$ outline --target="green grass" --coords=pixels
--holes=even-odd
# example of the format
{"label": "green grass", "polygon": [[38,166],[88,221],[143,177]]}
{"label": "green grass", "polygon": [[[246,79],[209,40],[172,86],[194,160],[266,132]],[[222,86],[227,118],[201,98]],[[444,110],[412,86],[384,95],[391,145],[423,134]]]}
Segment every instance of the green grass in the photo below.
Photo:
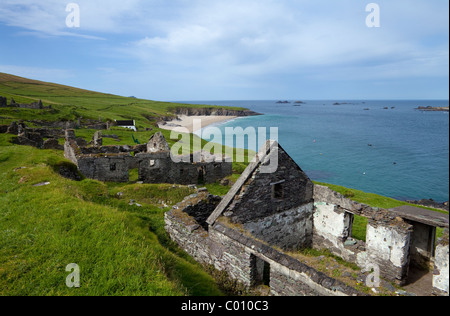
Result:
{"label": "green grass", "polygon": [[364,217],[356,215],[355,214],[354,219],[352,234],[352,238],[366,242],[367,232],[368,219]]}
{"label": "green grass", "polygon": [[[62,178],[58,173],[60,167],[72,168],[71,163],[65,160],[62,152],[11,145],[12,135],[1,134],[0,142],[0,295],[215,295],[222,295],[219,284],[198,264],[171,241],[164,229],[164,212],[194,191],[183,186],[164,185],[103,183],[87,179],[77,182]],[[52,109],[37,110],[13,108],[0,108],[0,124],[8,124],[13,121],[24,120],[28,126],[34,127],[33,121],[73,121],[79,118],[95,120],[135,119],[139,128],[139,133],[116,127],[102,133],[109,135],[115,134],[120,139],[104,138],[104,145],[133,145],[133,137],[144,145],[155,132],[162,132],[172,147],[180,138],[170,139],[171,132],[157,128],[156,123],[163,116],[173,117],[176,107],[213,108],[205,105],[188,105],[151,101],[99,93],[55,84],[36,81],[0,73],[0,95],[9,99],[14,98],[17,103],[30,103],[40,100]],[[69,273],[64,268],[71,263],[79,264],[81,271],[81,289],[67,289],[65,279]],[[90,141],[95,131],[87,129],[76,129],[76,135]],[[205,141],[194,142],[195,136],[189,135],[192,151],[198,150],[205,145]],[[239,163],[232,166],[238,171],[243,170],[247,163]],[[223,193],[230,188],[217,183],[217,189]],[[131,170],[130,180],[137,180],[137,170]],[[48,186],[36,187],[32,186],[44,182],[51,182]],[[143,206],[130,205],[130,199]],[[244,108],[226,108],[239,110]]]}
{"label": "green grass", "polygon": [[[165,233],[163,215],[167,208],[159,208],[157,200],[174,203],[181,201],[185,195],[191,193],[188,188],[164,185],[106,184],[94,180],[72,181],[62,178],[55,171],[54,165],[65,161],[61,152],[35,149],[23,146],[7,146],[10,135],[0,135],[0,219],[0,295],[203,295],[222,295],[216,283],[202,268],[171,242]],[[71,263],[79,264],[81,272],[81,289],[68,289],[65,284],[65,279],[69,273],[64,268]],[[143,207],[129,206],[129,199],[135,199]],[[51,183],[47,186],[36,187],[32,185],[47,181]],[[124,192],[122,199],[117,196],[117,192]]]}
{"label": "green grass", "polygon": [[426,209],[438,212],[445,214],[448,214],[448,212],[441,210],[427,207],[419,206],[415,204],[411,204],[403,201],[396,200],[392,198],[387,197],[371,193],[364,192],[359,190],[348,188],[336,185],[318,182],[315,182],[315,184],[326,186],[336,192],[348,197],[354,201],[365,204],[370,206],[379,208],[388,209],[394,208],[405,205],[409,205]]}
{"label": "green grass", "polygon": [[[183,104],[177,103],[160,102],[101,93],[50,83],[27,79],[7,74],[0,73],[0,96],[6,97],[9,102],[12,97],[18,103],[30,103],[42,100],[44,106],[49,106],[53,109],[36,110],[12,108],[0,108],[0,124],[7,124],[14,120],[18,120],[69,121],[73,121],[80,118],[97,120],[101,117],[102,122],[127,119],[134,119],[139,128],[154,126],[161,116],[173,117],[176,108],[224,108],[216,106]],[[231,110],[244,110],[244,108],[236,107],[225,107]]]}

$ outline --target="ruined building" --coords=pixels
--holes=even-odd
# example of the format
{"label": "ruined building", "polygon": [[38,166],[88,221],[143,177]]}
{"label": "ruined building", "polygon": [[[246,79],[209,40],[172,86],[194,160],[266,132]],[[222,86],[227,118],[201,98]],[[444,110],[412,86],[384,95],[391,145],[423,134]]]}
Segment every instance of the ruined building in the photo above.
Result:
{"label": "ruined building", "polygon": [[7,99],[4,97],[0,96],[0,107],[12,107],[30,109],[34,109],[38,110],[47,109],[51,109],[51,106],[49,106],[45,107],[40,99],[38,102],[34,102],[29,104],[22,104],[16,103],[14,99],[12,97],[9,106],[7,103]]}
{"label": "ruined building", "polygon": [[58,144],[58,138],[63,137],[65,133],[59,129],[35,128],[29,128],[25,123],[21,121],[22,122],[13,122],[9,125],[0,125],[0,133],[6,133],[14,135],[17,135],[17,137],[13,139],[13,143],[20,145],[32,146],[37,148],[44,149],[50,149],[63,150],[63,146]]}
{"label": "ruined building", "polygon": [[76,138],[74,130],[67,130],[64,149],[66,158],[76,164],[83,175],[88,178],[108,182],[129,182],[129,170],[138,169],[139,181],[146,183],[160,183],[183,184],[214,183],[232,174],[232,161],[223,156],[215,156],[202,153],[195,153],[186,157],[179,157],[182,162],[174,162],[171,156],[169,145],[161,133],[154,134],[147,144],[135,146],[103,146],[101,131],[95,134],[91,146],[83,146],[82,141]]}
{"label": "ruined building", "polygon": [[[261,284],[269,286],[272,295],[341,295],[345,296],[368,295],[359,289],[320,271],[317,267],[304,260],[298,259],[293,253],[303,248],[327,249],[333,254],[360,267],[364,271],[377,271],[384,282],[405,286],[411,269],[415,266],[425,266],[434,270],[429,286],[429,295],[449,295],[448,261],[449,255],[448,215],[420,209],[399,208],[390,210],[382,210],[354,202],[326,187],[314,185],[301,169],[277,143],[268,141],[226,196],[222,198],[210,195],[206,192],[200,192],[175,206],[165,217],[166,230],[175,242],[200,263],[214,266],[217,270],[226,271],[230,277],[250,287]],[[366,242],[352,239],[352,228],[355,214],[368,219]],[[263,168],[274,158],[278,158],[278,169],[272,173],[264,173]],[[436,242],[436,227],[445,228],[444,236]]]}

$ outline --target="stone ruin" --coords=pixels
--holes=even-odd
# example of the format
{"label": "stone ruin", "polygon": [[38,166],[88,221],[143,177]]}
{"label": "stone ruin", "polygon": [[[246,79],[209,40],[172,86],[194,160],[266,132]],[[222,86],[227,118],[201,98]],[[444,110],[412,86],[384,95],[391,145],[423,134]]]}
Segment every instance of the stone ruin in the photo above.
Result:
{"label": "stone ruin", "polygon": [[[434,271],[430,286],[430,295],[449,295],[449,252],[448,215],[416,208],[404,207],[388,210],[378,209],[352,201],[326,187],[314,185],[302,170],[276,142],[268,142],[259,152],[256,160],[251,163],[227,195],[222,198],[210,195],[205,191],[184,200],[165,215],[166,230],[175,242],[198,262],[212,266],[221,271],[226,271],[230,277],[249,287],[262,284],[269,286],[272,295],[294,296],[307,295],[345,296],[368,295],[359,290],[321,272],[316,268],[296,258],[292,253],[302,248],[327,249],[333,254],[360,267],[365,272],[377,267],[384,283],[392,282],[400,286],[407,284],[410,270],[415,266],[427,267]],[[352,228],[355,214],[368,219],[366,242],[352,239]],[[274,157],[278,155],[278,167],[276,172],[267,174],[260,171]],[[436,227],[445,228],[444,236],[436,241]]]}
{"label": "stone ruin", "polygon": [[29,104],[22,104],[16,103],[14,99],[12,97],[9,105],[7,104],[7,100],[5,97],[1,97],[0,95],[0,107],[14,107],[18,108],[35,109],[41,110],[42,109],[51,109],[51,106],[49,106],[45,107],[40,99],[39,101],[38,102],[34,102]]}
{"label": "stone ruin", "polygon": [[35,147],[41,149],[51,149],[62,150],[65,148],[59,144],[58,139],[64,136],[64,131],[58,129],[36,128],[29,128],[25,123],[21,122],[13,122],[9,125],[0,125],[0,133],[6,133],[18,136],[12,141],[16,144]]}
{"label": "stone ruin", "polygon": [[[182,162],[174,162],[171,156],[170,148],[163,135],[159,132],[152,136],[147,144],[132,146],[103,146],[101,132],[96,132],[93,138],[92,146],[85,146],[80,139],[76,138],[74,130],[66,130],[64,150],[67,158],[77,165],[81,173],[88,178],[108,182],[129,182],[129,170],[138,169],[139,181],[146,183],[165,183],[186,185],[204,183],[214,183],[232,174],[232,165],[231,160],[223,156],[216,156],[197,153],[184,157],[179,157]],[[200,155],[201,162],[194,162],[194,155]]]}

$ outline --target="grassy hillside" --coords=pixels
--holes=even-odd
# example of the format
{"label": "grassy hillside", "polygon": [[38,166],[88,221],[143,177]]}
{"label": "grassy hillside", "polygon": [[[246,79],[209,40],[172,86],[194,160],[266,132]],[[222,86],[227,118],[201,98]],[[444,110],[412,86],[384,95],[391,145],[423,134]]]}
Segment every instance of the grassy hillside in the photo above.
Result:
{"label": "grassy hillside", "polygon": [[[215,281],[196,263],[173,245],[165,235],[163,215],[166,210],[160,203],[176,203],[192,192],[189,188],[167,185],[107,184],[91,180],[76,182],[61,177],[55,168],[63,159],[61,152],[37,149],[24,146],[13,146],[8,144],[9,136],[2,134],[0,141],[0,295],[222,295]],[[68,289],[65,284],[65,279],[69,273],[64,270],[69,263],[79,264],[81,271],[81,289]],[[129,206],[130,199],[136,200],[143,207]],[[51,182],[46,186],[33,186],[43,182]],[[124,193],[119,199],[118,192]]]}
{"label": "grassy hillside", "polygon": [[[0,295],[223,295],[217,282],[200,266],[171,242],[164,230],[164,213],[172,206],[194,191],[185,186],[104,183],[87,179],[77,182],[62,178],[58,172],[59,166],[69,164],[61,151],[43,150],[25,146],[16,146],[11,143],[12,135],[0,134]],[[156,128],[154,124],[158,117],[172,115],[174,108],[192,106],[135,99],[105,94],[22,78],[0,73],[0,97],[14,98],[17,103],[29,103],[42,100],[45,106],[51,105],[52,109],[38,110],[11,108],[0,108],[0,124],[7,124],[12,121],[25,120],[29,126],[33,120],[57,121],[74,120],[79,117],[97,119],[135,119],[138,126],[153,127],[152,131],[133,132],[119,127],[103,133],[117,135],[119,139],[104,138],[105,145],[133,144],[133,137],[145,144],[153,133],[161,130],[171,145],[178,140],[170,140],[170,132]],[[79,264],[81,271],[81,289],[68,289],[65,284],[67,274],[65,267],[71,263]],[[78,129],[76,135],[90,141],[95,131],[87,129]],[[225,192],[230,188],[216,184],[209,187],[216,193]],[[237,171],[242,171],[246,164],[236,164]],[[134,200],[142,206],[130,205],[130,200]],[[33,186],[45,182],[50,182],[45,186]]]}
{"label": "grassy hillside", "polygon": [[[0,124],[6,124],[14,120],[44,120],[48,121],[65,120],[74,120],[80,118],[107,121],[130,119],[136,120],[137,126],[144,127],[154,126],[157,119],[163,116],[172,116],[175,109],[179,107],[188,108],[221,108],[212,106],[159,102],[101,93],[50,83],[27,79],[7,74],[0,73],[0,96],[6,97],[9,104],[11,97],[18,103],[30,103],[42,100],[44,106],[51,105],[52,109],[40,110],[41,111],[12,108],[0,108]],[[243,108],[227,107],[228,109],[243,110]]]}
{"label": "grassy hillside", "polygon": [[[164,229],[164,213],[194,191],[185,186],[161,184],[107,183],[86,179],[77,182],[62,177],[58,171],[61,165],[71,166],[61,151],[45,150],[11,144],[12,135],[0,134],[0,295],[197,295],[223,295],[222,285],[207,273],[205,269],[182,251],[170,240]],[[177,140],[170,140],[170,132],[156,128],[153,123],[157,117],[171,115],[171,110],[180,105],[110,95],[17,77],[0,73],[0,96],[14,98],[17,103],[30,103],[41,99],[45,106],[52,105],[52,110],[34,110],[11,108],[0,108],[0,124],[6,124],[14,120],[72,120],[78,117],[97,119],[137,119],[137,124],[154,130],[134,132],[116,127],[103,133],[117,135],[118,139],[104,138],[104,145],[133,144],[133,137],[145,144],[153,133],[161,131],[172,146]],[[401,205],[406,203],[355,190],[328,185],[333,189],[358,201],[376,207],[388,208]],[[81,272],[81,289],[70,289],[66,287],[65,280],[69,273],[64,268],[71,263],[79,264]],[[230,187],[217,183],[206,186],[212,194],[225,195]],[[356,219],[355,234],[360,240],[365,238],[365,219]],[[234,163],[231,180],[235,182],[248,163]],[[89,142],[95,130],[79,129],[75,133]],[[130,199],[143,206],[130,205]],[[34,186],[42,183],[50,183],[43,186]]]}

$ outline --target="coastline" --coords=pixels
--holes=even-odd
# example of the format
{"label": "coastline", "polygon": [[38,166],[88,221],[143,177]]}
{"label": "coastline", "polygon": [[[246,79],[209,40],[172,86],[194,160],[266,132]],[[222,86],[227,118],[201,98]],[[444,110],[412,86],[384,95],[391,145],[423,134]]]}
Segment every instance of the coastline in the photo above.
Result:
{"label": "coastline", "polygon": [[[166,122],[163,124],[158,124],[159,128],[167,130],[173,130],[180,127],[188,129],[190,133],[194,133],[210,125],[236,119],[239,116],[212,116],[208,115],[200,116],[196,116],[180,115],[177,119],[170,121]],[[194,126],[194,120],[201,120],[201,126]]]}

